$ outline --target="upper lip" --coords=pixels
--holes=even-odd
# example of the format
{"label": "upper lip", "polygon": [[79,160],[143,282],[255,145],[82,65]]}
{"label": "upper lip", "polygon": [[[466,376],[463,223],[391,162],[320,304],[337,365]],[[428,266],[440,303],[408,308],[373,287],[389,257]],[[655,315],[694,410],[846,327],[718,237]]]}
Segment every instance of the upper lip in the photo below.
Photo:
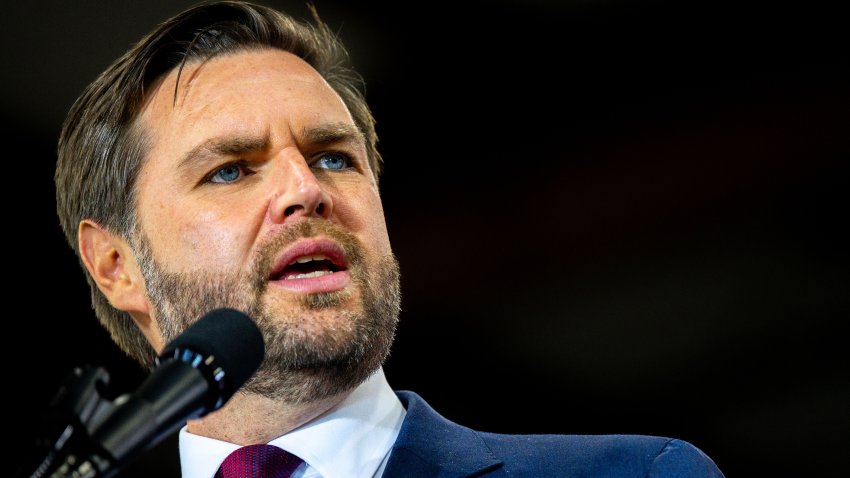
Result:
{"label": "upper lip", "polygon": [[275,262],[268,279],[272,279],[279,276],[287,266],[293,263],[299,258],[306,256],[324,256],[336,267],[343,270],[348,268],[346,257],[343,248],[336,242],[326,238],[315,238],[311,239],[300,240],[284,250],[280,256]]}

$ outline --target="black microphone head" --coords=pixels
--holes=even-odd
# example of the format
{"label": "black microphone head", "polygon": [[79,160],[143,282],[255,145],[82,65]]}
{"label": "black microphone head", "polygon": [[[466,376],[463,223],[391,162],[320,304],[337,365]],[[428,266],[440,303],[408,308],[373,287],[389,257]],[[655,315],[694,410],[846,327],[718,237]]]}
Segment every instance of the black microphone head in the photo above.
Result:
{"label": "black microphone head", "polygon": [[259,367],[264,358],[265,350],[263,336],[254,321],[245,314],[233,309],[224,308],[211,311],[189,327],[181,334],[167,345],[159,358],[159,362],[174,359],[189,361],[187,351],[194,352],[194,356],[201,356],[203,363],[194,364],[206,369],[212,379],[220,383],[222,403],[228,400],[254,373]]}

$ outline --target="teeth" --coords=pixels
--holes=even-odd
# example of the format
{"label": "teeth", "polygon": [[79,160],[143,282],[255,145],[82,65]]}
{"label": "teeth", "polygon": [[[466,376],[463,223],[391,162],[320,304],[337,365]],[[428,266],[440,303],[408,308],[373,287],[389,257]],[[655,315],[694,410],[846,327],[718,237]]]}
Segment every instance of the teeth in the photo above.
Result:
{"label": "teeth", "polygon": [[316,255],[312,256],[303,256],[296,259],[293,263],[298,263],[300,264],[309,262],[314,261],[327,260],[328,258],[326,256],[322,255]]}
{"label": "teeth", "polygon": [[300,274],[296,274],[286,277],[285,280],[299,279],[312,278],[330,274],[334,273],[330,271],[315,271],[308,273]]}

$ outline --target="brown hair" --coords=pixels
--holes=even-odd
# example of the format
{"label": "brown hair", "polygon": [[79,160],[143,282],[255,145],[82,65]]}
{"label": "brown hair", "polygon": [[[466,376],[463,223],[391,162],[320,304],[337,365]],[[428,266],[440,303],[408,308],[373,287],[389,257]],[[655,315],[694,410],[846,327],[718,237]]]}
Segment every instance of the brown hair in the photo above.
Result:
{"label": "brown hair", "polygon": [[[315,25],[300,22],[271,8],[244,2],[223,1],[199,4],[164,22],[119,58],[85,89],[70,110],[60,134],[55,178],[58,216],[67,240],[79,257],[77,230],[82,220],[89,219],[133,244],[136,230],[135,185],[145,154],[145,133],[136,121],[151,85],[171,71],[189,61],[207,59],[224,53],[266,48],[275,48],[295,54],[316,69],[344,101],[358,127],[365,136],[370,165],[377,179],[382,162],[378,150],[373,117],[362,92],[363,82],[352,68],[344,47],[311,7]],[[149,362],[153,350],[127,313],[113,308],[87,273],[94,312],[119,347],[141,363]]]}

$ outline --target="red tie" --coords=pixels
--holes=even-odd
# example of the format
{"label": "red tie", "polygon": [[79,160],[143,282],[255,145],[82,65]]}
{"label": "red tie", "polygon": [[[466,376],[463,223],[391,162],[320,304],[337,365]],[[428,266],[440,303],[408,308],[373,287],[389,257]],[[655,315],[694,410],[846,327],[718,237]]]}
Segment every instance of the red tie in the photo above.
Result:
{"label": "red tie", "polygon": [[228,455],[213,478],[290,478],[293,472],[304,462],[300,458],[272,445],[259,444],[241,447]]}

